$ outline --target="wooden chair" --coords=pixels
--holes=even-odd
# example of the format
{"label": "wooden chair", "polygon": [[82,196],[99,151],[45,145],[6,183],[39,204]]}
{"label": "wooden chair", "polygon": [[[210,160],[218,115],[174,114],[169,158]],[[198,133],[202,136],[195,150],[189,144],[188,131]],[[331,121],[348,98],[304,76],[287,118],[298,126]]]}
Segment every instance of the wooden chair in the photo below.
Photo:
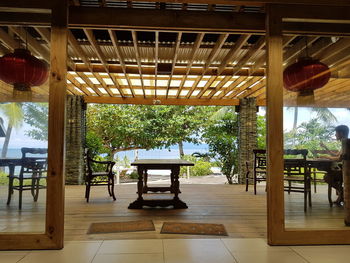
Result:
{"label": "wooden chair", "polygon": [[91,152],[88,150],[86,150],[85,153],[86,168],[85,179],[86,188],[85,195],[86,201],[89,202],[90,192],[91,186],[100,186],[107,185],[108,193],[115,201],[116,199],[114,192],[114,174],[112,169],[116,162],[108,161],[99,161],[92,159]]}
{"label": "wooden chair", "polygon": [[284,167],[284,183],[285,181],[284,190],[290,194],[291,192],[304,193],[304,211],[306,212],[308,206],[312,207],[311,198],[311,179],[310,170],[307,165],[306,158],[309,150],[303,149],[295,149],[297,150],[291,149],[293,150],[285,150],[284,153],[287,156],[298,157],[300,158],[285,158]]}
{"label": "wooden chair", "polygon": [[[46,179],[47,169],[47,148],[21,148],[22,155],[21,162],[21,166],[19,174],[9,175],[9,183],[7,205],[9,205],[11,201],[11,198],[15,190],[19,191],[19,209],[22,209],[22,191],[30,190],[32,195],[35,203],[38,200],[39,190],[46,188],[46,184],[41,184],[41,180]],[[13,183],[17,180],[19,185]]]}
{"label": "wooden chair", "polygon": [[[325,182],[323,178],[321,179],[317,179],[317,174],[321,174],[326,175],[327,173],[326,171],[322,171],[315,168],[311,168],[311,172],[310,170],[312,182],[314,186],[314,193],[317,193],[317,183],[321,182],[323,183]],[[318,158],[320,154],[323,155],[328,155],[328,151],[324,150],[313,150],[312,153],[314,158]]]}
{"label": "wooden chair", "polygon": [[249,183],[253,184],[254,188],[254,194],[256,195],[257,192],[256,187],[257,183],[261,182],[266,181],[267,170],[266,163],[267,165],[266,158],[266,150],[262,149],[255,149],[253,150],[254,156],[254,161],[252,174],[250,170],[248,162],[246,162],[246,167],[247,171],[246,176],[246,191],[248,191]]}

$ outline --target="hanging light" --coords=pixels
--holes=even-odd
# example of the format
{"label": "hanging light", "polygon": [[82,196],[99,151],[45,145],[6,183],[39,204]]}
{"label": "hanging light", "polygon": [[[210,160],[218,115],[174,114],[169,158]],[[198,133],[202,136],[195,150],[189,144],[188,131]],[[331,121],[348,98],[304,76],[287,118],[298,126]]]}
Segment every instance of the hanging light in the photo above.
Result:
{"label": "hanging light", "polygon": [[20,48],[21,49],[17,49],[12,53],[7,54],[0,58],[0,79],[5,82],[14,86],[14,97],[17,97],[21,94],[25,94],[25,99],[31,99],[31,86],[40,86],[47,80],[49,71],[47,63],[38,59],[34,56],[30,54],[29,50]]}
{"label": "hanging light", "polygon": [[325,64],[316,59],[309,56],[308,51],[308,46],[307,37],[305,37],[305,56],[300,58],[297,62],[290,65],[285,69],[283,73],[283,77],[284,87],[288,90],[295,92],[298,92],[297,99],[297,104],[305,103],[312,104],[314,101],[314,90],[321,88],[327,84],[330,78],[331,74],[329,67]]}
{"label": "hanging light", "polygon": [[321,88],[327,84],[330,78],[331,74],[328,66],[321,62],[309,57],[299,59],[299,61],[289,66],[284,70],[283,75],[284,87],[288,90],[295,92],[298,92],[298,96],[303,96],[312,95],[314,90]]}

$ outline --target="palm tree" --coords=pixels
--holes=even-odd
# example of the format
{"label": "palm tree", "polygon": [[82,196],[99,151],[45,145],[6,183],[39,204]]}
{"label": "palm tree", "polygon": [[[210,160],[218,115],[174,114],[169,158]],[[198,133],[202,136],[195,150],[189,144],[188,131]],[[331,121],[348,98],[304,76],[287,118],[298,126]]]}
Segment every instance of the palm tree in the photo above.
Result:
{"label": "palm tree", "polygon": [[8,125],[6,131],[4,143],[2,148],[1,157],[1,158],[5,158],[7,154],[8,148],[9,143],[12,131],[13,128],[17,129],[18,128],[22,125],[23,118],[23,114],[22,105],[19,103],[7,103],[5,104],[1,104],[0,107],[0,111],[7,117],[8,121]]}
{"label": "palm tree", "polygon": [[332,123],[337,121],[337,119],[335,115],[327,108],[312,108],[311,110],[316,113],[316,117],[323,121],[325,123]]}

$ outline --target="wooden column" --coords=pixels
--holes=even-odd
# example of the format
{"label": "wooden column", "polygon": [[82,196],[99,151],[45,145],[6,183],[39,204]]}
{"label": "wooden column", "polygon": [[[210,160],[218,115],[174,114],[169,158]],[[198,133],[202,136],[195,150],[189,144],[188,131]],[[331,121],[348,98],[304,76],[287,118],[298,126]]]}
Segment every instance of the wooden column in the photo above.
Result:
{"label": "wooden column", "polygon": [[68,12],[66,0],[56,0],[52,12],[51,43],[51,50],[50,65],[51,69],[50,76],[49,101],[48,151],[47,199],[46,233],[54,242],[57,246],[56,248],[63,248],[64,226],[64,196],[65,144],[66,92],[67,56],[67,34]]}
{"label": "wooden column", "polygon": [[284,203],[283,180],[283,113],[282,109],[283,105],[283,73],[282,32],[282,20],[278,13],[272,11],[271,6],[267,6],[266,11],[267,15],[266,22],[267,38],[266,36],[267,56],[267,123],[267,181],[268,189],[267,193],[268,223],[268,244],[276,244],[277,239],[284,230]]}
{"label": "wooden column", "polygon": [[344,139],[342,142],[343,163],[343,172],[344,192],[344,222],[346,226],[350,226],[350,139]]}

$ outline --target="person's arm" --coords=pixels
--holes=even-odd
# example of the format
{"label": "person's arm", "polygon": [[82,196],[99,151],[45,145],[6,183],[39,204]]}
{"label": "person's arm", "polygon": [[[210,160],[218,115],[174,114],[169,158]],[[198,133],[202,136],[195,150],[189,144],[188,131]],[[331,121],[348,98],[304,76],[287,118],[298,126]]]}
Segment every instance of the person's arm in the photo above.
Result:
{"label": "person's arm", "polygon": [[324,159],[332,160],[336,161],[340,161],[341,159],[341,151],[337,151],[331,150],[322,142],[321,141],[320,145],[327,153],[329,155],[323,155],[319,156],[319,158]]}

